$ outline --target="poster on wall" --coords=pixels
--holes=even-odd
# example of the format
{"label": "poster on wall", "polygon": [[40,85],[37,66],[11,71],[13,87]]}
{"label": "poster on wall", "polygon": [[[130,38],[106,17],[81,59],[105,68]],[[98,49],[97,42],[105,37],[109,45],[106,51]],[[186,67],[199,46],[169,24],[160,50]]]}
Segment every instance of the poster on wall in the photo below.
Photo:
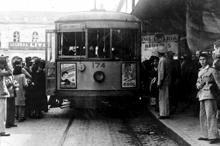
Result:
{"label": "poster on wall", "polygon": [[161,49],[159,48],[162,47],[166,47],[168,51],[171,51],[175,53],[175,56],[178,56],[178,41],[179,39],[177,34],[163,35],[165,34],[152,34],[148,35],[148,34],[146,35],[142,35],[141,53],[142,54],[141,58],[142,62],[145,60],[149,60],[151,56],[157,56],[157,50]]}
{"label": "poster on wall", "polygon": [[136,63],[131,63],[125,62],[127,63],[123,63],[122,66],[122,87],[125,88],[131,88],[136,87],[137,82],[136,77]]}
{"label": "poster on wall", "polygon": [[76,65],[75,63],[71,64],[73,63],[69,64],[71,63],[61,63],[61,72],[60,83],[60,87],[61,89],[76,88]]}

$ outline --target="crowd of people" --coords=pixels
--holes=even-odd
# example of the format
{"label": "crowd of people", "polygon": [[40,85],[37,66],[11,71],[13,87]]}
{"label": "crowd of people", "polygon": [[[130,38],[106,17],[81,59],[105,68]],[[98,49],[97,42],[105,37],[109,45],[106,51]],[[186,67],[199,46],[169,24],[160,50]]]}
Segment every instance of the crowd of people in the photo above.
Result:
{"label": "crowd of people", "polygon": [[[170,101],[167,104],[169,107],[168,115],[176,113],[178,111],[182,111],[186,110],[190,106],[197,106],[191,102],[196,102],[196,99],[194,98],[197,91],[195,84],[196,84],[197,76],[200,67],[201,67],[198,63],[199,56],[195,56],[195,57],[190,54],[184,54],[179,60],[173,58],[175,54],[171,51],[167,51],[164,47],[163,49],[158,50],[158,52],[151,56],[149,60],[145,60],[142,64],[142,83],[144,95],[156,100],[155,105],[155,110],[159,112],[159,102],[160,104],[159,95],[159,89],[164,89],[162,95],[167,95],[165,102],[166,101]],[[166,118],[165,115],[161,114],[161,118]],[[195,109],[199,107],[195,107]]]}
{"label": "crowd of people", "polygon": [[5,128],[16,127],[18,126],[15,123],[15,118],[19,122],[25,121],[27,117],[37,119],[44,117],[42,112],[47,112],[48,110],[47,98],[45,90],[45,61],[37,57],[26,57],[24,62],[21,57],[13,57],[11,61],[5,56],[1,56],[0,61],[3,60],[0,64],[0,94],[1,92],[0,99],[0,136],[7,136],[11,135],[5,132]]}
{"label": "crowd of people", "polygon": [[151,102],[154,106],[159,115],[159,119],[168,119],[173,114],[187,110],[192,108],[194,115],[199,117],[200,121],[200,128],[202,137],[199,137],[198,140],[205,140],[210,142],[210,144],[217,143],[219,142],[219,137],[217,125],[218,109],[220,109],[220,41],[216,41],[213,46],[213,50],[212,54],[208,52],[197,51],[195,54],[187,53],[183,55],[180,59],[174,59],[175,54],[171,51],[167,51],[165,47],[159,48],[156,55],[152,56],[149,60],[145,60],[142,64],[142,75],[143,81],[142,85],[144,94],[151,99],[157,99],[152,101],[157,101],[155,102]]}
{"label": "crowd of people", "polygon": [[[207,52],[203,52],[197,51],[195,55],[188,53],[184,54],[179,60],[173,58],[175,54],[171,51],[167,51],[165,47],[159,48],[156,55],[152,56],[149,60],[145,60],[142,64],[141,77],[142,75],[143,94],[156,99],[155,106],[155,110],[159,112],[159,119],[168,119],[173,113],[181,112],[192,107],[193,111],[196,116],[199,114],[202,137],[199,137],[198,140],[205,140],[210,142],[211,144],[219,142],[219,136],[217,128],[217,119],[218,109],[220,109],[220,41],[216,41],[213,46],[214,51],[212,52],[212,56]],[[19,123],[25,121],[27,117],[38,119],[43,117],[42,111],[47,112],[48,108],[47,98],[45,90],[45,61],[36,57],[26,57],[24,62],[21,57],[14,57],[11,62],[11,68],[9,64],[8,58],[4,56],[0,56],[0,136],[7,136],[11,135],[5,132],[5,128],[16,127],[15,120],[16,118]]]}

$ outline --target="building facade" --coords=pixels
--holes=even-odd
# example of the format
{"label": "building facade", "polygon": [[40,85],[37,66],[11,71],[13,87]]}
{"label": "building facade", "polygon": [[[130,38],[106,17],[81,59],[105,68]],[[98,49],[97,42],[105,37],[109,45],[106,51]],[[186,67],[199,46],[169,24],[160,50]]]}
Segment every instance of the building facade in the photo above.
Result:
{"label": "building facade", "polygon": [[36,56],[41,58],[44,59],[45,57],[45,34],[47,29],[55,29],[54,22],[55,21],[61,17],[69,14],[69,13],[47,12],[2,12],[4,13],[0,13],[0,55],[10,56],[9,57],[10,59],[15,56],[19,56],[23,58],[23,59],[28,56],[32,57]]}

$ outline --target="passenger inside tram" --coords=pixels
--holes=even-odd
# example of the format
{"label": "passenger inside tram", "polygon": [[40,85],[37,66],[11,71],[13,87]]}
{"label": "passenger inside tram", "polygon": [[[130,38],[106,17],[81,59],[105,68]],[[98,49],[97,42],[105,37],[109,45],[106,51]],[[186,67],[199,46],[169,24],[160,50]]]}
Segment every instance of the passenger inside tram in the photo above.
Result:
{"label": "passenger inside tram", "polygon": [[70,45],[68,54],[71,55],[76,56],[77,54],[77,52],[76,52],[78,45],[77,47],[75,46],[71,46]]}
{"label": "passenger inside tram", "polygon": [[113,28],[112,35],[112,53],[113,59],[134,59],[135,55],[135,47],[136,32],[134,30],[114,29]]}
{"label": "passenger inside tram", "polygon": [[94,58],[98,56],[97,55],[95,52],[95,48],[92,46],[90,46],[89,49],[89,56],[90,58]]}
{"label": "passenger inside tram", "polygon": [[120,50],[121,49],[117,48],[112,47],[112,53],[113,59],[118,60],[122,57],[121,56]]}
{"label": "passenger inside tram", "polygon": [[62,55],[71,56],[85,56],[85,37],[84,32],[65,32],[64,34],[63,32],[61,36],[60,34],[60,41],[62,48]]}
{"label": "passenger inside tram", "polygon": [[110,56],[110,30],[108,29],[89,29],[88,32],[88,38],[89,42],[88,43],[90,47],[89,48],[89,58],[99,57],[100,58],[109,58]]}

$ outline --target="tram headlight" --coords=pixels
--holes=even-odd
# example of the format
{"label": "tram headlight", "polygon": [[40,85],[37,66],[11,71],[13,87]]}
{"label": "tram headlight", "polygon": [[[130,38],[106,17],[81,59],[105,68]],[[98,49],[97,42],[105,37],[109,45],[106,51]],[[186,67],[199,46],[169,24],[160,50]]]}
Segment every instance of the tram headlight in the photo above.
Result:
{"label": "tram headlight", "polygon": [[104,81],[105,80],[105,76],[104,72],[100,71],[98,71],[94,73],[93,77],[95,81],[100,83]]}

